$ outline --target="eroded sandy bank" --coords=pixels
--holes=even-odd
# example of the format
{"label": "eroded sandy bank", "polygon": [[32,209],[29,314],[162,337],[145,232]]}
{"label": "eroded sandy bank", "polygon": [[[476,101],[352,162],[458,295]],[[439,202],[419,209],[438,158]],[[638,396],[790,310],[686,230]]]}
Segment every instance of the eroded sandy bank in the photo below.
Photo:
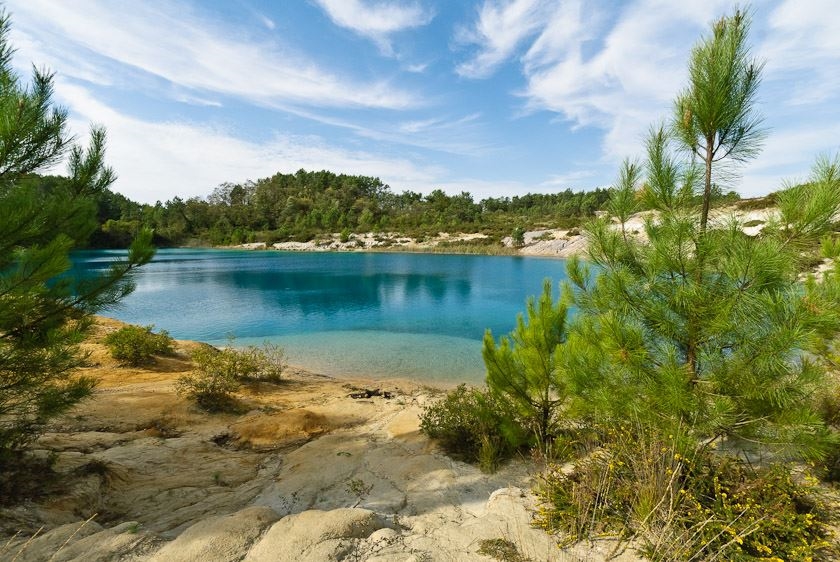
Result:
{"label": "eroded sandy bank", "polygon": [[[0,558],[23,561],[50,560],[212,561],[247,560],[489,560],[478,552],[484,539],[505,539],[531,560],[600,560],[609,552],[610,543],[559,550],[554,539],[529,525],[535,500],[529,491],[538,467],[528,460],[514,461],[492,476],[445,456],[419,432],[418,414],[436,391],[408,381],[337,380],[290,368],[283,384],[255,384],[244,389],[240,396],[248,411],[240,415],[203,413],[174,393],[174,380],[192,367],[187,357],[194,343],[179,342],[177,356],[160,359],[147,369],[120,368],[97,341],[120,323],[102,319],[93,342],[87,344],[92,366],[85,371],[101,380],[95,396],[52,425],[36,444],[39,456],[55,455],[55,474],[46,477],[43,494],[0,511],[0,530],[13,539],[0,541]],[[350,394],[364,388],[387,389],[393,398],[351,399]]]}

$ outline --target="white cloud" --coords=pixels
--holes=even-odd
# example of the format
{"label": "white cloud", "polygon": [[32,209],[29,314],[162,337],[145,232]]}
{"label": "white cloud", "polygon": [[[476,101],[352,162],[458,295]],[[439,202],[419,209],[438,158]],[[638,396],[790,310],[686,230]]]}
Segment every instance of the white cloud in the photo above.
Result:
{"label": "white cloud", "polygon": [[560,189],[590,187],[597,174],[591,169],[581,169],[562,174],[556,174],[552,175],[547,179],[540,183],[540,187],[553,190]]}
{"label": "white cloud", "polygon": [[638,151],[639,142],[651,124],[668,115],[671,101],[684,82],[687,55],[694,40],[706,31],[708,22],[725,9],[723,1],[709,2],[670,3],[663,0],[642,0],[626,7],[611,27],[605,27],[605,16],[578,2],[564,2],[546,22],[544,27],[523,59],[523,72],[527,85],[522,93],[530,110],[547,110],[559,113],[574,126],[594,126],[604,130],[603,155],[609,161],[616,161],[624,155]]}
{"label": "white cloud", "polygon": [[[554,111],[574,127],[593,127],[603,131],[601,143],[604,164],[641,153],[641,142],[650,126],[669,117],[673,98],[684,85],[690,47],[709,30],[709,23],[732,8],[725,1],[674,3],[663,0],[639,0],[625,6],[619,14],[611,14],[613,21],[593,9],[591,3],[559,2],[556,10],[543,24],[520,62],[526,84],[522,91],[527,111]],[[836,151],[840,145],[836,105],[840,92],[840,13],[830,0],[816,0],[804,9],[800,1],[786,0],[770,11],[763,1],[753,20],[763,34],[763,42],[755,52],[768,60],[765,87],[760,93],[772,132],[759,159],[744,169],[738,188],[743,195],[757,195],[779,188],[781,178],[792,171],[805,176],[815,154]],[[813,111],[819,111],[830,123],[814,122]]]}
{"label": "white cloud", "polygon": [[222,103],[218,101],[194,96],[186,94],[181,94],[177,93],[173,95],[173,100],[190,105],[208,107],[223,107]]}
{"label": "white cloud", "polygon": [[456,70],[459,75],[470,78],[484,78],[492,74],[495,69],[513,55],[517,48],[543,25],[547,4],[544,0],[515,0],[504,2],[496,0],[487,0],[479,10],[477,22],[470,28],[460,28],[456,38],[458,43],[466,45],[476,45],[479,51],[469,60],[457,65]]}
{"label": "white cloud", "polygon": [[812,118],[804,122],[791,122],[782,128],[774,129],[768,138],[759,157],[746,167],[737,191],[743,196],[756,196],[775,191],[783,187],[783,182],[789,181],[795,183],[806,179],[814,162],[819,155],[833,156],[840,153],[840,120],[816,121]]}
{"label": "white cloud", "polygon": [[769,14],[767,36],[757,51],[767,60],[766,68],[768,81],[781,81],[789,96],[787,105],[809,105],[823,103],[840,97],[840,35],[837,31],[840,27],[840,11],[834,0],[810,0],[805,10],[801,1],[786,0]]}
{"label": "white cloud", "polygon": [[440,168],[420,166],[405,158],[392,158],[364,151],[354,151],[330,145],[318,137],[277,134],[265,142],[256,142],[239,139],[229,131],[214,127],[183,122],[158,122],[146,121],[122,114],[97,100],[84,88],[59,80],[56,84],[57,97],[72,110],[71,128],[82,138],[91,120],[104,125],[108,132],[107,162],[117,171],[119,178],[112,188],[137,201],[146,202],[169,199],[176,194],[183,198],[208,195],[214,187],[226,181],[236,182],[267,177],[278,172],[292,173],[302,168],[310,170],[326,169],[342,173],[376,176],[395,187],[408,186],[430,190],[436,179],[445,174]]}
{"label": "white cloud", "polygon": [[361,124],[343,119],[304,110],[294,110],[296,115],[335,127],[348,130],[362,138],[420,148],[457,155],[478,157],[499,148],[487,139],[486,124],[479,121],[481,114],[475,113],[458,118],[445,115],[425,119],[396,122],[390,120],[370,119],[367,123]]}
{"label": "white cloud", "polygon": [[404,70],[411,73],[423,73],[428,67],[430,63],[419,63],[415,64],[411,64],[404,66]]}
{"label": "white cloud", "polygon": [[16,55],[12,62],[24,76],[28,76],[34,63],[39,68],[45,68],[52,70],[59,68],[66,68],[70,71],[66,74],[99,86],[114,86],[114,77],[103,66],[95,64],[80,57],[73,56],[64,49],[57,49],[47,45],[47,40],[52,44],[58,41],[52,33],[40,33],[34,36],[21,31],[15,18],[10,35],[10,41],[16,50]]}
{"label": "white cloud", "polygon": [[183,6],[152,2],[139,2],[126,5],[103,1],[55,2],[48,0],[12,0],[10,8],[14,13],[15,28],[28,37],[50,37],[49,45],[39,44],[33,39],[23,40],[24,45],[37,46],[40,52],[60,61],[63,71],[86,80],[90,72],[81,75],[78,71],[100,56],[99,74],[107,75],[119,63],[163,79],[182,88],[230,96],[266,106],[293,104],[321,106],[403,109],[420,103],[414,96],[384,81],[351,79],[323,69],[289,47],[273,42],[251,39],[202,19]]}
{"label": "white cloud", "polygon": [[417,2],[407,3],[385,2],[381,1],[375,2],[360,0],[314,0],[327,14],[336,25],[349,29],[358,34],[373,40],[382,51],[388,55],[393,54],[390,38],[391,34],[401,31],[426,25],[434,18],[434,13],[430,10],[426,9]]}
{"label": "white cloud", "polygon": [[276,26],[275,22],[271,19],[263,15],[259,15],[258,17],[265,27],[270,30],[275,30]]}

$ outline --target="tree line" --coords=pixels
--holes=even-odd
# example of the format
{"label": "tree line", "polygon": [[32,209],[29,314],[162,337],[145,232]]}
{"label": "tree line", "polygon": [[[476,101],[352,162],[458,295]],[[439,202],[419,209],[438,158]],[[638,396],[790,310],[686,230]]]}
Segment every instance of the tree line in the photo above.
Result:
{"label": "tree line", "polygon": [[[477,201],[467,191],[453,196],[437,189],[426,195],[412,191],[395,192],[377,177],[300,170],[293,174],[278,173],[270,177],[242,183],[225,183],[217,186],[208,197],[174,198],[154,205],[137,203],[118,193],[103,190],[98,199],[98,218],[101,226],[90,242],[93,247],[125,247],[142,227],[154,229],[156,243],[165,246],[191,245],[226,245],[250,242],[307,241],[326,233],[391,231],[417,237],[444,231],[483,232],[498,239],[511,233],[512,225],[567,227],[575,226],[602,206],[608,197],[608,188],[576,192],[569,189],[558,193],[489,198]],[[52,183],[60,178],[49,178]]]}

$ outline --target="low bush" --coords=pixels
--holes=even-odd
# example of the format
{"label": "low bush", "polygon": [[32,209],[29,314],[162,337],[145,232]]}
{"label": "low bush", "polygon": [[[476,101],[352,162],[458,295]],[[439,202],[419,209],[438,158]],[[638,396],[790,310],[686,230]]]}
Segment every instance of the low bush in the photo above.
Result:
{"label": "low bush", "polygon": [[164,329],[158,333],[153,332],[153,326],[144,326],[127,325],[107,335],[104,342],[114,358],[125,364],[136,366],[148,363],[154,355],[167,355],[173,352],[173,340]]}
{"label": "low bush", "polygon": [[821,238],[820,243],[820,253],[821,257],[831,259],[837,259],[840,255],[840,238],[835,234],[827,235]]}
{"label": "low bush", "polygon": [[[822,419],[836,438],[824,457],[816,464],[817,472],[821,479],[827,482],[840,483],[840,385],[833,381],[830,385],[823,389],[817,400],[816,409]],[[832,341],[831,345],[827,345],[825,353],[832,366],[836,368],[838,358],[835,344]]]}
{"label": "low bush", "polygon": [[179,378],[176,385],[177,392],[196,401],[199,407],[208,411],[231,411],[236,409],[236,402],[233,395],[243,381],[276,383],[280,381],[285,364],[285,355],[279,346],[265,344],[261,347],[251,346],[241,349],[232,348],[218,349],[208,346],[201,346],[193,352],[192,357],[195,367],[193,372]]}
{"label": "low bush", "polygon": [[571,471],[549,470],[538,491],[544,503],[538,517],[538,525],[551,532],[563,532],[570,543],[588,537],[611,535],[624,539],[635,538],[644,557],[653,560],[814,560],[834,553],[827,522],[828,512],[813,488],[814,479],[805,478],[806,484],[796,484],[788,467],[778,464],[754,468],[742,462],[705,451],[684,454],[685,446],[672,436],[644,434],[623,430],[611,432],[607,441],[575,463]]}
{"label": "low bush", "polygon": [[485,539],[479,542],[479,546],[478,553],[503,562],[531,562],[531,559],[520,553],[515,543],[507,539],[500,538],[494,539]]}
{"label": "low bush", "polygon": [[496,399],[487,391],[468,387],[462,384],[448,393],[441,399],[425,407],[420,417],[421,431],[433,439],[437,440],[445,451],[468,462],[478,463],[481,469],[486,472],[493,472],[503,460],[511,457],[518,450],[517,443],[522,444],[526,442],[528,435],[518,424],[514,413],[509,406]]}
{"label": "low bush", "polygon": [[743,199],[735,202],[736,209],[743,211],[767,209],[776,205],[777,201],[775,193],[772,193],[763,197],[748,199]]}
{"label": "low bush", "polygon": [[525,231],[522,227],[517,226],[513,230],[511,234],[511,239],[513,247],[521,247],[525,245]]}

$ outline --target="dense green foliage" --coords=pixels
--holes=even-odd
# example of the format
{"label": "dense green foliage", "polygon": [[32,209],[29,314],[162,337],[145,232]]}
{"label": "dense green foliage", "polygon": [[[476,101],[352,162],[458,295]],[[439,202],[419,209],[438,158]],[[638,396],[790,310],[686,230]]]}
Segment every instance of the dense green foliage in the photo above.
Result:
{"label": "dense green foliage", "polygon": [[270,344],[265,344],[261,347],[249,346],[240,349],[232,347],[217,349],[206,344],[193,351],[192,358],[195,365],[194,371],[179,378],[177,382],[177,391],[195,401],[202,409],[213,412],[224,411],[236,411],[237,404],[233,394],[241,386],[242,382],[262,382],[277,383],[282,380],[282,372],[285,367],[285,355],[280,347]]}
{"label": "dense green foliage", "polygon": [[565,341],[567,309],[564,303],[553,301],[551,281],[545,280],[543,293],[538,302],[530,297],[526,307],[527,317],[519,315],[516,329],[497,343],[489,329],[484,335],[483,356],[487,371],[487,385],[485,389],[468,388],[463,384],[439,400],[428,405],[421,414],[421,431],[439,442],[444,449],[471,462],[478,462],[485,471],[494,471],[499,462],[526,447],[534,447],[545,455],[551,455],[565,394],[558,371],[559,346]]}
{"label": "dense green foliage", "polygon": [[536,438],[536,443],[542,448],[548,446],[555,432],[565,395],[559,371],[559,350],[566,338],[567,306],[563,303],[553,303],[551,282],[546,280],[538,305],[532,297],[528,300],[526,309],[527,317],[518,316],[516,329],[508,336],[501,338],[498,347],[490,330],[486,331],[483,344],[483,356],[487,371],[487,385],[491,393],[500,400],[511,404],[517,413],[517,417],[531,432]]}
{"label": "dense green foliage", "polygon": [[[825,427],[813,407],[813,394],[823,383],[825,370],[812,359],[820,341],[840,331],[835,272],[804,287],[797,280],[810,263],[807,251],[833,230],[833,218],[840,210],[840,160],[820,159],[807,183],[776,193],[779,218],[768,222],[758,236],[747,236],[735,217],[713,217],[709,223],[708,186],[718,152],[741,161],[754,155],[761,136],[751,104],[762,67],[749,59],[744,37],[750,23],[741,12],[716,22],[711,34],[692,51],[689,89],[678,97],[673,126],[656,128],[648,139],[645,184],[635,164],[626,163],[608,204],[621,228],[604,219],[588,224],[589,259],[598,268],[596,276],[580,260],[569,261],[567,295],[579,310],[562,353],[574,413],[612,423],[636,419],[660,427],[681,428],[706,445],[723,438],[819,457],[827,444]],[[645,222],[643,238],[626,235],[628,196],[641,190],[646,204],[658,212]],[[710,148],[696,140],[699,134],[715,144],[704,175],[698,175],[693,157]],[[699,207],[693,195],[698,189],[704,196]],[[728,126],[744,129],[733,134]]]}
{"label": "dense green foliage", "polygon": [[[69,251],[86,243],[89,235],[97,228],[95,201],[116,176],[104,163],[105,133],[94,127],[87,150],[73,144],[67,129],[67,112],[52,103],[52,75],[35,70],[28,86],[12,71],[9,17],[0,12],[0,390],[0,392],[0,467],[4,468],[11,455],[21,450],[51,418],[64,412],[91,392],[95,381],[74,374],[85,359],[78,346],[90,324],[91,315],[103,307],[114,304],[133,289],[128,277],[133,270],[152,259],[151,233],[140,230],[125,260],[117,263],[105,275],[81,280],[68,275],[70,267]],[[43,178],[35,174],[62,161],[68,162],[67,178]]]}
{"label": "dense green foliage", "polygon": [[609,535],[636,539],[640,551],[647,559],[668,562],[676,560],[812,560],[819,555],[839,554],[831,543],[829,526],[825,523],[830,510],[814,487],[815,481],[811,476],[803,483],[794,481],[789,467],[779,464],[754,468],[741,461],[712,454],[707,450],[685,455],[683,447],[670,437],[621,426],[602,433],[602,439],[583,451],[571,470],[560,471],[556,466],[544,475],[538,491],[544,502],[537,519],[538,525],[552,531],[562,530],[568,542],[588,537]]}
{"label": "dense green foliage", "polygon": [[423,409],[420,419],[420,429],[428,436],[438,441],[444,450],[468,462],[476,462],[486,472],[493,472],[501,461],[508,458],[523,446],[528,441],[528,434],[519,422],[515,409],[508,402],[499,399],[488,391],[460,385]]}
{"label": "dense green foliage", "polygon": [[[809,560],[829,547],[826,513],[813,493],[793,480],[790,468],[778,462],[823,458],[822,474],[832,476],[838,452],[836,384],[826,374],[837,367],[836,337],[840,331],[840,276],[836,264],[825,273],[809,274],[818,263],[838,255],[836,218],[840,212],[840,159],[819,158],[807,182],[781,190],[759,204],[775,203],[778,213],[752,225],[761,227],[759,234],[747,235],[736,217],[710,212],[717,187],[712,178],[731,177],[732,165],[755,156],[762,136],[752,102],[762,69],[746,50],[747,17],[738,12],[719,21],[691,54],[689,87],[678,97],[673,122],[652,129],[643,163],[626,160],[603,208],[610,215],[585,223],[589,260],[569,259],[562,306],[554,307],[548,286],[538,307],[529,302],[527,324],[522,317],[510,340],[497,347],[490,335],[485,340],[488,392],[521,422],[550,410],[543,434],[549,456],[560,451],[578,453],[572,470],[549,469],[544,481],[542,525],[573,540],[607,533],[638,540],[644,554],[654,560],[773,559]],[[627,227],[628,219],[641,208],[652,209],[640,233]],[[576,314],[565,323],[565,306],[576,308]],[[756,467],[737,458],[761,460]],[[453,400],[439,408],[461,406]]]}
{"label": "dense green foliage", "polygon": [[167,355],[173,352],[173,340],[165,330],[158,333],[153,332],[153,326],[142,326],[127,325],[109,334],[104,338],[104,342],[114,358],[127,365],[138,366],[149,362],[154,355]]}
{"label": "dense green foliage", "polygon": [[[650,194],[659,208],[659,219],[645,224],[646,241],[625,236],[604,220],[589,224],[589,258],[600,269],[593,277],[588,266],[577,260],[570,260],[568,294],[580,311],[573,324],[562,355],[575,414],[612,421],[641,418],[652,424],[687,428],[698,440],[708,443],[724,437],[802,453],[818,456],[827,443],[825,427],[813,407],[813,394],[823,383],[825,372],[812,357],[820,342],[840,329],[836,297],[837,273],[827,274],[821,283],[798,284],[805,259],[803,248],[813,247],[831,227],[831,218],[840,208],[840,161],[820,161],[809,184],[779,193],[780,219],[767,224],[759,237],[746,237],[736,219],[727,219],[704,232],[697,207],[679,201],[679,184],[659,185],[659,192]],[[668,157],[647,163],[650,176],[680,176],[679,161]],[[616,396],[632,396],[634,400],[615,400]],[[662,146],[651,146],[650,153],[662,151]],[[662,172],[667,165],[677,172]]]}
{"label": "dense green foliage", "polygon": [[[545,526],[583,536],[609,530],[642,538],[647,556],[653,559],[707,559],[725,553],[726,559],[765,559],[774,555],[804,561],[826,546],[824,516],[813,499],[791,479],[789,468],[771,463],[758,470],[731,459],[729,453],[793,459],[824,457],[838,441],[815,406],[818,394],[826,385],[826,344],[840,332],[840,275],[835,269],[801,284],[800,275],[812,268],[822,239],[822,253],[833,254],[834,218],[840,210],[840,160],[819,159],[808,182],[774,194],[779,216],[767,220],[758,236],[747,236],[737,218],[710,215],[709,190],[721,158],[743,161],[755,155],[761,136],[752,102],[762,66],[749,59],[744,43],[748,20],[739,12],[714,24],[712,34],[692,52],[689,89],[677,99],[674,122],[651,131],[643,173],[632,163],[626,162],[607,205],[617,223],[604,219],[587,224],[589,264],[570,259],[565,297],[580,311],[570,324],[567,342],[559,348],[561,373],[569,395],[568,420],[576,430],[600,433],[599,447],[582,458],[571,475],[552,474],[547,479]],[[636,202],[634,193],[641,193],[645,204],[658,212],[646,220],[642,236],[630,235],[624,225]],[[698,170],[695,157],[702,157],[706,171]]]}
{"label": "dense green foliage", "polygon": [[748,15],[738,9],[731,17],[723,17],[714,24],[711,35],[701,40],[692,50],[689,62],[689,85],[675,100],[672,127],[675,140],[687,151],[698,157],[703,164],[703,200],[699,223],[700,229],[705,230],[707,226],[714,178],[726,181],[731,170],[727,165],[747,162],[758,154],[765,132],[761,127],[762,119],[754,108],[757,90],[760,83],[763,64],[751,57],[747,42],[750,23]]}
{"label": "dense green foliage", "polygon": [[175,199],[154,205],[140,205],[114,193],[103,194],[98,200],[100,228],[93,242],[96,246],[121,247],[143,226],[154,228],[158,244],[181,245],[195,243],[221,245],[260,241],[270,242],[293,240],[305,241],[327,233],[344,233],[347,238],[351,232],[392,231],[418,237],[443,231],[487,232],[496,242],[511,234],[511,224],[545,225],[558,227],[575,225],[598,209],[608,197],[605,189],[576,193],[569,190],[555,194],[531,194],[509,198],[489,198],[476,203],[468,192],[451,196],[438,189],[427,195],[408,191],[397,194],[377,178],[301,170],[294,174],[279,174],[253,182],[220,185],[208,198]]}

